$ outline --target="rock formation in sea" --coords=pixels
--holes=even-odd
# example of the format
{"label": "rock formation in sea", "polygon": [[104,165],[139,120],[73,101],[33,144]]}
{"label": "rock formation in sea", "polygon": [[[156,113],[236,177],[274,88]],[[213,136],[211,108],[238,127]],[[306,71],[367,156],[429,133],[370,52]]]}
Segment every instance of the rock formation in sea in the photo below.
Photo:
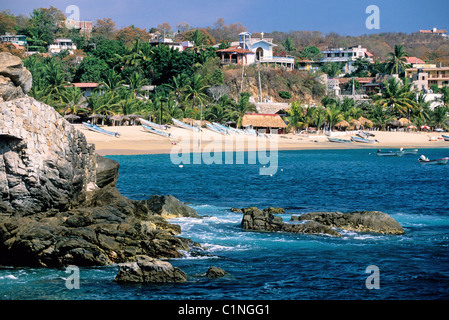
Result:
{"label": "rock formation in sea", "polygon": [[334,212],[313,212],[304,214],[300,216],[292,216],[292,220],[312,220],[330,227],[361,232],[371,232],[375,233],[399,235],[404,234],[404,229],[397,221],[387,214],[379,211],[356,211],[348,213]]}
{"label": "rock formation in sea", "polygon": [[329,227],[314,221],[309,221],[302,224],[293,224],[285,223],[281,217],[274,215],[267,210],[263,211],[255,207],[251,207],[249,208],[243,208],[242,229],[249,230],[271,232],[285,232],[296,233],[319,234],[325,234],[340,237],[341,235],[336,231]]}
{"label": "rock formation in sea", "polygon": [[95,266],[134,261],[140,255],[152,258],[170,258],[183,256],[180,250],[187,250],[197,245],[190,240],[179,237],[181,231],[179,226],[167,222],[164,218],[179,216],[199,217],[195,211],[172,196],[154,196],[147,200],[134,201],[122,196],[116,188],[119,166],[117,162],[100,156],[95,153],[94,145],[88,144],[83,133],[65,120],[51,107],[25,95],[31,89],[31,74],[24,68],[20,59],[5,53],[0,54],[0,265],[19,266],[63,267],[68,265]]}

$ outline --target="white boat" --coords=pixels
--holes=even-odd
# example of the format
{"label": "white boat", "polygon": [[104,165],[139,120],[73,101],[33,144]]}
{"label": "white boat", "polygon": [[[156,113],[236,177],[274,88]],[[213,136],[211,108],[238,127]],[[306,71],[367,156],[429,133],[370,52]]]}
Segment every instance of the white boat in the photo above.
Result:
{"label": "white boat", "polygon": [[377,143],[380,142],[376,139],[372,140],[373,139],[366,139],[364,138],[351,136],[351,141],[355,142],[366,143]]}
{"label": "white boat", "polygon": [[378,156],[393,156],[400,157],[404,155],[404,152],[402,148],[398,151],[390,151],[392,150],[387,151],[383,151],[379,149],[376,154]]}
{"label": "white boat", "polygon": [[221,129],[217,127],[212,124],[208,123],[206,123],[207,128],[212,131],[219,134],[226,135],[228,134],[227,131]]}
{"label": "white boat", "polygon": [[201,130],[200,128],[192,126],[180,121],[173,118],[172,119],[172,120],[175,126],[189,130],[196,132],[200,132]]}
{"label": "white boat", "polygon": [[171,135],[170,133],[164,132],[153,128],[145,125],[142,125],[142,126],[145,130],[145,131],[161,136],[169,138]]}
{"label": "white boat", "polygon": [[120,137],[120,134],[117,132],[108,131],[104,129],[99,127],[96,125],[84,122],[82,124],[88,129],[92,131],[100,133],[111,136],[118,137],[116,138]]}
{"label": "white boat", "polygon": [[212,122],[212,124],[216,127],[225,131],[229,134],[234,133],[239,133],[236,131],[238,130],[233,128],[227,127],[225,126],[215,122]]}
{"label": "white boat", "polygon": [[166,125],[160,125],[147,120],[145,120],[141,118],[137,119],[140,121],[142,125],[145,125],[155,129],[162,130],[167,130],[168,126]]}
{"label": "white boat", "polygon": [[404,155],[410,154],[414,154],[413,155],[418,153],[418,149],[404,149],[403,152],[404,150]]}
{"label": "white boat", "polygon": [[418,158],[419,163],[424,164],[442,165],[444,165],[448,163],[449,159],[449,157],[442,158],[438,159],[430,160],[426,157],[427,156],[421,155],[419,159]]}
{"label": "white boat", "polygon": [[332,137],[328,137],[328,139],[330,142],[341,143],[352,143],[352,141],[350,140],[343,139]]}

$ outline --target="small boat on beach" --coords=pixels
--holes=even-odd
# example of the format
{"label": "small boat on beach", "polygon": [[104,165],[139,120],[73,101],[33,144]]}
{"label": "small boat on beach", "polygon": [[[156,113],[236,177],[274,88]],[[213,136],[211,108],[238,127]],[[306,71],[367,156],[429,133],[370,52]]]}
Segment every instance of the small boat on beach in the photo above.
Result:
{"label": "small boat on beach", "polygon": [[371,133],[364,131],[360,131],[357,133],[357,137],[358,136],[362,138],[368,139],[370,137],[374,137],[375,135]]}
{"label": "small boat on beach", "polygon": [[201,130],[200,128],[189,125],[181,121],[177,120],[173,118],[172,119],[172,120],[175,126],[185,129],[190,130],[196,132],[200,132]]}
{"label": "small boat on beach", "polygon": [[168,128],[168,126],[166,125],[160,125],[147,120],[145,120],[141,118],[137,119],[142,123],[140,124],[159,130],[167,130]]}
{"label": "small boat on beach", "polygon": [[449,136],[445,135],[442,135],[442,136],[444,140],[445,141],[449,141]]}
{"label": "small boat on beach", "polygon": [[226,131],[228,134],[233,133],[239,133],[238,130],[230,127],[227,127],[221,124],[214,122],[212,122],[213,125],[219,129]]}
{"label": "small boat on beach", "polygon": [[148,132],[161,136],[169,138],[171,135],[170,133],[164,132],[151,127],[150,126],[142,125],[146,132]]}
{"label": "small boat on beach", "polygon": [[96,125],[84,122],[82,124],[88,129],[92,131],[100,133],[111,136],[118,137],[116,138],[120,137],[120,134],[118,132],[114,132],[106,130]]}
{"label": "small boat on beach", "polygon": [[377,152],[376,155],[379,156],[393,156],[400,157],[404,155],[404,152],[402,148],[398,151],[390,151],[392,150],[386,151],[382,151],[380,148]]}
{"label": "small boat on beach", "polygon": [[222,130],[222,129],[212,124],[208,123],[206,123],[207,128],[212,131],[219,134],[223,135],[227,135],[229,133],[225,130]]}
{"label": "small boat on beach", "polygon": [[430,160],[426,157],[427,156],[421,155],[419,159],[418,158],[419,163],[424,164],[425,164],[444,165],[448,163],[449,159],[449,157],[442,158],[438,159]]}
{"label": "small boat on beach", "polygon": [[380,142],[376,139],[368,139],[359,137],[351,136],[351,141],[355,142],[366,143],[372,143],[372,144]]}
{"label": "small boat on beach", "polygon": [[343,139],[332,137],[328,137],[328,139],[330,142],[341,143],[352,143],[352,141],[350,140]]}

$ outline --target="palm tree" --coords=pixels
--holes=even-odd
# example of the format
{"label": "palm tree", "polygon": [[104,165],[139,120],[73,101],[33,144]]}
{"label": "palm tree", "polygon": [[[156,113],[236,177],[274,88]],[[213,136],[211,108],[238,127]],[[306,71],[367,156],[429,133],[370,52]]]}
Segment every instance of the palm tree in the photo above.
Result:
{"label": "palm tree", "polygon": [[128,85],[130,90],[136,95],[142,91],[142,87],[149,84],[149,81],[139,72],[134,72],[129,76],[127,77],[126,81]]}
{"label": "palm tree", "polygon": [[241,128],[242,124],[242,120],[244,115],[249,112],[257,112],[257,110],[254,104],[250,103],[249,100],[250,94],[246,92],[242,92],[240,95],[240,98],[237,104],[234,105],[231,112],[233,119],[236,119],[236,123],[238,128]]}
{"label": "palm tree", "polygon": [[414,93],[410,90],[412,85],[407,81],[409,80],[405,78],[403,86],[399,83],[401,82],[393,77],[383,84],[384,86],[381,91],[381,96],[373,95],[373,100],[379,105],[387,109],[393,113],[399,115],[409,118],[410,113],[415,112],[417,107],[417,105],[414,97]]}
{"label": "palm tree", "polygon": [[434,109],[431,116],[432,122],[435,126],[439,128],[448,126],[447,122],[449,118],[448,115],[449,111],[449,107],[443,106],[439,106]]}
{"label": "palm tree", "polygon": [[395,45],[394,52],[388,53],[388,55],[390,58],[387,62],[388,69],[390,70],[390,74],[400,74],[404,72],[406,67],[406,57],[410,57],[408,53],[404,51],[404,49],[403,45]]}
{"label": "palm tree", "polygon": [[[209,85],[205,85],[204,82],[203,78],[199,74],[195,74],[197,75],[194,75],[192,80],[189,84],[185,86],[185,100],[191,100],[194,107],[199,105],[202,109],[204,105],[204,104],[208,97],[206,93],[208,88],[210,87]],[[202,119],[202,112],[201,110],[201,121]]]}
{"label": "palm tree", "polygon": [[194,45],[193,49],[196,54],[198,54],[199,50],[202,48],[206,41],[206,35],[198,29],[195,30],[195,31],[191,33],[187,40],[191,41]]}
{"label": "palm tree", "polygon": [[86,110],[82,105],[85,99],[84,98],[82,93],[80,89],[76,87],[69,87],[63,92],[62,93],[60,97],[63,110],[64,111],[62,111],[64,115],[70,114],[77,115],[82,111],[86,111]]}
{"label": "palm tree", "polygon": [[343,72],[342,71],[343,66],[339,63],[331,62],[326,62],[328,63],[324,63],[321,67],[321,71],[327,74],[330,78],[334,78]]}
{"label": "palm tree", "polygon": [[370,109],[370,113],[369,117],[373,122],[373,123],[376,127],[380,127],[383,131],[386,128],[387,124],[393,120],[393,117],[387,109],[382,107],[382,105],[376,104]]}
{"label": "palm tree", "polygon": [[332,105],[332,106],[326,109],[326,119],[329,125],[329,129],[332,130],[335,124],[337,123],[343,119],[343,115],[340,108],[336,105]]}
{"label": "palm tree", "polygon": [[293,126],[295,133],[297,130],[300,122],[303,118],[304,111],[299,101],[296,101],[291,104],[291,108],[288,112],[288,114],[287,118],[291,126]]}
{"label": "palm tree", "polygon": [[314,123],[318,131],[319,131],[321,127],[324,123],[326,119],[326,111],[323,107],[319,106],[315,108],[314,113]]}

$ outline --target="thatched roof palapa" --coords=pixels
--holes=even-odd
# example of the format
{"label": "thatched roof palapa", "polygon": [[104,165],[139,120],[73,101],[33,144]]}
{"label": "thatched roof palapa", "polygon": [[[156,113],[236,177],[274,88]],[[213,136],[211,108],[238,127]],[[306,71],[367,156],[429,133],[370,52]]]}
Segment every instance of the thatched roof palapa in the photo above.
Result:
{"label": "thatched roof palapa", "polygon": [[251,126],[254,128],[286,128],[287,126],[281,117],[277,114],[245,114],[242,119],[242,127]]}
{"label": "thatched roof palapa", "polygon": [[411,123],[411,121],[410,120],[405,118],[402,118],[398,120],[398,121],[400,125],[400,126],[404,127],[410,125]]}
{"label": "thatched roof palapa", "polygon": [[336,125],[335,123],[335,127],[344,128],[346,128],[350,126],[350,125],[346,120],[343,120],[339,121]]}
{"label": "thatched roof palapa", "polygon": [[358,122],[359,120],[363,126],[370,128],[373,126],[373,122],[370,120],[366,118],[361,116],[361,117],[358,118]]}

